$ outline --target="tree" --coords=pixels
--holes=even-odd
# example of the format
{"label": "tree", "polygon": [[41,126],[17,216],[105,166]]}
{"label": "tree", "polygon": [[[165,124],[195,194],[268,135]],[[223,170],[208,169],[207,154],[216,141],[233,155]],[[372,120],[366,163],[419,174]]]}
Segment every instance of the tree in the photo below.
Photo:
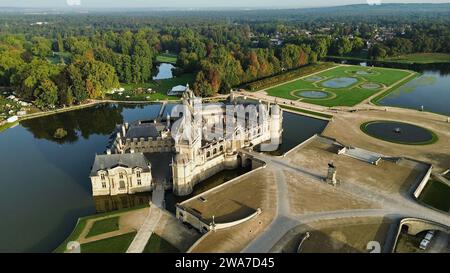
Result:
{"label": "tree", "polygon": [[[48,81],[51,81],[51,78],[56,75],[60,72],[58,66],[51,64],[45,60],[34,59],[30,62],[20,67],[17,73],[13,75],[12,80],[13,85],[16,87],[16,91],[19,96],[25,98],[25,99],[36,100],[39,95],[40,97],[41,91],[53,91]],[[35,92],[37,88],[41,88],[39,92]],[[53,94],[48,97],[52,98]],[[45,81],[45,84],[42,83]]]}
{"label": "tree", "polygon": [[71,65],[68,66],[67,71],[70,81],[70,85],[72,86],[75,97],[78,102],[82,102],[89,98],[92,99],[104,97],[106,91],[119,87],[119,81],[114,69],[111,65],[98,61],[89,56],[78,56]]}
{"label": "tree", "polygon": [[31,53],[32,51],[33,55],[43,58],[44,57],[50,56],[52,52],[51,48],[51,41],[43,37],[33,37],[32,40]]}
{"label": "tree", "polygon": [[369,53],[372,58],[376,60],[385,58],[387,55],[387,50],[384,46],[379,44],[375,44],[371,49]]}
{"label": "tree", "polygon": [[43,79],[38,86],[34,91],[34,96],[36,99],[34,102],[37,107],[44,108],[50,106],[54,106],[57,104],[58,98],[58,94],[57,87],[54,82],[49,79]]}

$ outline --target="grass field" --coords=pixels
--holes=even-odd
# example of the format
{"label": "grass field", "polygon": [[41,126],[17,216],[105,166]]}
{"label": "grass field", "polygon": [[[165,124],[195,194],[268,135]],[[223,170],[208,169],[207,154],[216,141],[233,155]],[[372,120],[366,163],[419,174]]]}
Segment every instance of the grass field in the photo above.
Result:
{"label": "grass field", "polygon": [[95,221],[91,228],[86,236],[86,238],[114,231],[119,229],[119,217],[111,217],[113,218],[108,218],[100,220]]}
{"label": "grass field", "polygon": [[145,247],[143,253],[179,253],[180,251],[175,247],[164,239],[157,235],[157,234],[153,233],[150,238]]}
{"label": "grass field", "polygon": [[[108,94],[107,98],[115,100],[128,101],[142,101],[149,100],[147,101],[164,100],[178,100],[179,98],[175,96],[168,96],[167,93],[171,88],[177,85],[184,85],[188,84],[192,86],[195,79],[194,74],[183,74],[183,75],[169,79],[152,81],[148,83],[138,84],[122,84],[122,86],[125,90],[120,96],[118,93],[112,94]],[[151,94],[147,93],[146,90],[150,88],[157,93]],[[141,87],[141,91],[137,90]]]}
{"label": "grass field", "polygon": [[430,180],[420,195],[419,200],[437,209],[450,213],[450,187],[436,180]]}
{"label": "grass field", "polygon": [[136,232],[129,233],[113,237],[84,244],[81,245],[81,252],[84,253],[125,253],[129,246],[133,240],[136,234]]}
{"label": "grass field", "polygon": [[156,61],[162,63],[170,63],[175,64],[177,61],[178,56],[176,54],[164,53],[162,54],[161,54],[156,57]]}
{"label": "grass field", "polygon": [[18,124],[18,122],[13,122],[15,123],[6,123],[2,125],[0,125],[0,132],[1,132]]}
{"label": "grass field", "polygon": [[439,63],[450,63],[450,54],[440,53],[417,53],[415,54],[411,54],[400,56],[399,57],[386,59],[386,61],[402,63],[414,63],[418,64]]}
{"label": "grass field", "polygon": [[[353,106],[359,103],[373,95],[386,90],[400,81],[411,75],[413,72],[395,69],[374,67],[350,66],[340,66],[311,76],[307,76],[295,81],[271,88],[266,91],[268,95],[293,100],[299,100],[305,102],[329,107],[338,106]],[[324,91],[333,95],[320,99],[310,98],[304,98],[295,93],[302,90],[315,91]],[[337,78],[352,78],[357,81],[346,86],[338,87],[327,87],[323,85]],[[373,84],[377,87],[371,88],[363,86],[366,84]]]}
{"label": "grass field", "polygon": [[144,205],[143,205],[125,209],[110,212],[106,213],[97,214],[90,216],[83,217],[79,218],[77,222],[75,227],[71,233],[57,248],[54,252],[57,253],[63,253],[66,249],[67,243],[71,241],[77,241],[80,236],[85,228],[86,228],[87,221],[90,219],[101,218],[109,216],[113,216],[122,213],[134,210],[142,209],[143,208],[148,207],[148,204]]}

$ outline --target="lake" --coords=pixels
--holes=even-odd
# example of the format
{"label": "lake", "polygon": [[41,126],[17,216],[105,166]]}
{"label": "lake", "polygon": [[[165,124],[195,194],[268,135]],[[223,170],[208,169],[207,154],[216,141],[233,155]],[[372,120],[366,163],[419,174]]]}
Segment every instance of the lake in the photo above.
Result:
{"label": "lake", "polygon": [[[92,107],[24,121],[19,125],[0,133],[0,161],[2,177],[0,181],[3,189],[0,193],[0,215],[2,223],[0,227],[0,252],[51,252],[68,236],[74,227],[78,218],[96,213],[140,204],[148,201],[148,195],[140,195],[124,197],[107,197],[93,198],[88,175],[96,153],[103,153],[117,124],[156,117],[162,107],[158,104],[142,105],[116,104],[103,104]],[[303,140],[322,131],[326,123],[315,119],[285,112],[284,120],[283,151],[292,147]],[[248,170],[235,170],[218,174],[203,186],[196,187],[196,191],[202,191],[233,178]],[[68,135],[62,139],[55,139],[53,135],[57,128],[64,128]]]}
{"label": "lake", "polygon": [[382,105],[409,108],[419,110],[423,106],[425,111],[430,111],[450,116],[450,75],[442,75],[438,72],[432,71],[425,71],[421,76],[407,83],[391,93],[378,102]]}
{"label": "lake", "polygon": [[157,75],[153,77],[153,80],[160,80],[169,79],[173,78],[172,68],[173,70],[175,67],[175,66],[169,63],[161,63],[158,67],[158,71]]}

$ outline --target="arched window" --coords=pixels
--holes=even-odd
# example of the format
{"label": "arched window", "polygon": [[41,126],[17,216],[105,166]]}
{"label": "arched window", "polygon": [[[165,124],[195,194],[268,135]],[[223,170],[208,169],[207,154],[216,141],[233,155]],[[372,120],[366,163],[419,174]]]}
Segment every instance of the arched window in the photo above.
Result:
{"label": "arched window", "polygon": [[207,158],[210,157],[210,151],[208,151],[206,155]]}
{"label": "arched window", "polygon": [[213,151],[214,156],[217,152],[217,149],[215,147],[213,150]]}
{"label": "arched window", "polygon": [[220,146],[219,150],[222,152],[224,150],[223,147],[224,146]]}

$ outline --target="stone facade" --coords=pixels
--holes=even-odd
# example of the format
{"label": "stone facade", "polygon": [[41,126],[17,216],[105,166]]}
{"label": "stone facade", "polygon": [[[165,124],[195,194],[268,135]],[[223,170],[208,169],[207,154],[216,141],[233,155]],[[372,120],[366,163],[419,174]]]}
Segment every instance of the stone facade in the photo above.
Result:
{"label": "stone facade", "polygon": [[[189,110],[178,118],[168,116],[149,121],[140,121],[130,124],[126,123],[118,127],[115,137],[111,145],[110,149],[113,154],[173,152],[174,156],[171,163],[172,171],[172,188],[174,193],[181,196],[190,194],[197,183],[225,169],[233,169],[243,164],[242,160],[238,153],[240,149],[261,144],[270,140],[276,143],[276,149],[281,144],[282,126],[282,109],[277,105],[262,105],[251,113],[247,113],[243,117],[236,115],[227,115],[227,106],[241,107],[231,95],[228,104],[211,103],[207,104],[202,104],[200,114],[196,112],[196,102],[201,102],[201,98],[195,97],[192,91],[188,90],[183,94],[181,107]],[[203,132],[214,126],[213,132],[227,132],[210,140],[205,140]],[[255,123],[249,121],[252,114],[258,117],[265,115],[263,121]],[[219,118],[224,128],[215,128]],[[229,123],[234,124],[231,130],[227,130]]]}
{"label": "stone facade", "polygon": [[151,191],[152,187],[152,183],[151,166],[145,158],[143,154],[107,154],[105,155],[97,155],[90,176],[92,186],[93,196],[132,194],[142,192]]}

